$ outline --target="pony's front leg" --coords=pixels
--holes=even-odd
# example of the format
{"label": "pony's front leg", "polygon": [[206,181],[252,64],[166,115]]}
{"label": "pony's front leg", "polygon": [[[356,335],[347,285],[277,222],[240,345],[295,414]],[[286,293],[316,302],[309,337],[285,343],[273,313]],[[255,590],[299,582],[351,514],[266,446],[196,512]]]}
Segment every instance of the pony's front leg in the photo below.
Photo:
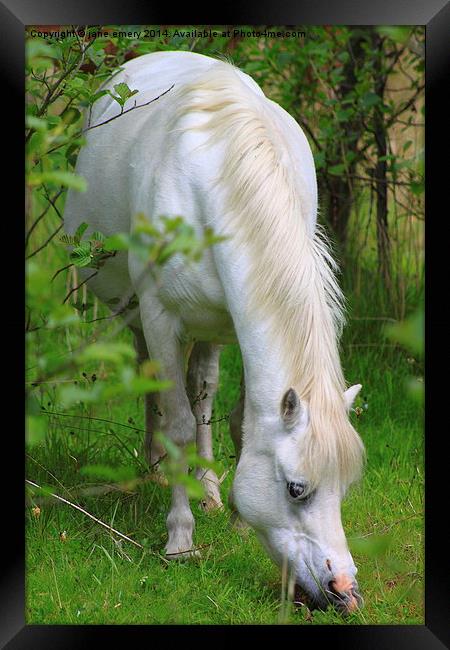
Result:
{"label": "pony's front leg", "polygon": [[[218,385],[220,346],[204,342],[196,342],[190,354],[187,377],[187,388],[192,410],[197,422],[197,449],[198,455],[208,460],[213,460],[212,432],[211,421],[213,401]],[[205,496],[200,505],[207,511],[223,507],[220,494],[220,484],[216,473],[210,469],[199,468],[196,472],[196,477],[201,480],[205,491]]]}
{"label": "pony's front leg", "polygon": [[[139,297],[142,327],[150,358],[158,360],[161,367],[158,377],[172,381],[172,387],[159,393],[158,402],[159,420],[157,427],[163,435],[182,448],[187,444],[195,440],[196,424],[185,389],[184,351],[177,335],[177,325],[172,315],[168,313],[151,293],[143,292]],[[168,539],[165,549],[168,559],[175,559],[198,555],[193,549],[193,534],[195,523],[185,488],[181,485],[173,485],[172,490],[172,497],[170,509],[167,519]]]}
{"label": "pony's front leg", "polygon": [[[229,421],[231,437],[234,445],[236,458],[236,466],[238,465],[242,447],[242,431],[244,414],[245,396],[245,387],[244,372],[242,374],[240,389],[240,395],[238,401],[230,415],[230,419]],[[250,527],[241,518],[234,503],[233,494],[233,489],[231,488],[228,498],[228,503],[231,510],[231,522],[234,528],[244,531]]]}
{"label": "pony's front leg", "polygon": [[[154,432],[158,430],[159,425],[158,410],[158,399],[159,397],[157,393],[148,393],[144,395],[145,419],[145,432],[144,450],[147,461],[151,469],[150,476],[153,481],[165,487],[169,484],[159,466],[159,460],[164,457],[165,451],[162,445],[158,440],[154,438]],[[149,355],[147,346],[143,332],[141,328],[129,325],[130,328],[134,335],[135,343],[135,348],[137,352],[137,357],[139,366],[149,359]]]}

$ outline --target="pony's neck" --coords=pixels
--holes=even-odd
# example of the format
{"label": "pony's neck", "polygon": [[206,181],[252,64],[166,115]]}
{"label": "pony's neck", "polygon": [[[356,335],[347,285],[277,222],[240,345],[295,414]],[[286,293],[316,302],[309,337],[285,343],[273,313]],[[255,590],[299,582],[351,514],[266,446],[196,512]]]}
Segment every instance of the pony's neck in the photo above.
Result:
{"label": "pony's neck", "polygon": [[253,317],[251,321],[246,322],[238,333],[243,361],[246,390],[246,406],[256,418],[263,420],[272,418],[278,414],[282,397],[288,388],[288,376],[280,360],[281,352],[278,345],[272,340],[266,323]]}

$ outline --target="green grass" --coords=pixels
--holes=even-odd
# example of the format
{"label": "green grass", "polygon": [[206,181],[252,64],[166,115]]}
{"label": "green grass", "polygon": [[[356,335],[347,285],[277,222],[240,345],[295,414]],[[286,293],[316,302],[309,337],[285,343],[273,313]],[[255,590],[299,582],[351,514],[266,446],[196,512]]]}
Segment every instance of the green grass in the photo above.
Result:
{"label": "green grass", "polygon": [[[46,441],[28,450],[27,477],[41,485],[51,486],[59,495],[79,504],[93,515],[144,545],[145,552],[125,541],[117,543],[109,532],[81,513],[48,497],[32,496],[26,508],[27,588],[26,618],[28,624],[240,624],[423,624],[423,422],[421,407],[407,396],[403,385],[411,374],[421,374],[417,363],[403,349],[382,344],[378,324],[355,321],[348,327],[343,341],[342,358],[347,381],[363,383],[362,395],[369,405],[356,424],[367,448],[367,465],[362,481],[351,489],[343,505],[343,523],[359,570],[358,577],[366,608],[344,620],[332,610],[310,614],[304,607],[296,610],[283,602],[280,572],[267,557],[251,531],[244,535],[230,529],[229,510],[205,515],[194,500],[191,505],[196,518],[195,543],[203,549],[201,559],[184,562],[167,562],[161,554],[166,540],[165,520],[169,501],[169,490],[145,481],[131,490],[88,496],[83,491],[92,486],[92,480],[80,474],[80,466],[91,463],[118,465],[132,463],[135,452],[142,453],[142,434],[131,429],[88,419],[89,415],[143,428],[143,399],[112,402],[78,410],[78,417],[51,416]],[[238,395],[241,361],[237,346],[229,346],[222,354],[220,386],[215,403],[215,416],[229,413]],[[234,473],[233,449],[225,420],[214,424],[215,455],[224,471],[229,470],[221,488],[225,504]],[[52,384],[41,388],[41,404],[49,411],[58,411]],[[47,345],[67,350],[67,338],[62,334],[40,339],[41,352]],[[41,513],[37,518],[31,508],[39,502]],[[60,540],[60,531],[67,531],[67,541]],[[124,441],[131,454],[118,442]]]}

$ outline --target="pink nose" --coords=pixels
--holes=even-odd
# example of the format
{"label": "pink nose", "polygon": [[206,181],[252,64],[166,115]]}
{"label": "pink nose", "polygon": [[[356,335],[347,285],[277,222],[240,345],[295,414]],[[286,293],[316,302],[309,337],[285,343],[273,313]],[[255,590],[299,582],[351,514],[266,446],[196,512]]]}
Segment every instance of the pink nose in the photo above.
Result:
{"label": "pink nose", "polygon": [[341,594],[346,596],[346,608],[348,612],[354,612],[358,607],[358,603],[355,597],[352,592],[353,584],[352,579],[348,576],[341,574],[335,578],[335,580],[330,583],[331,588],[337,595]]}

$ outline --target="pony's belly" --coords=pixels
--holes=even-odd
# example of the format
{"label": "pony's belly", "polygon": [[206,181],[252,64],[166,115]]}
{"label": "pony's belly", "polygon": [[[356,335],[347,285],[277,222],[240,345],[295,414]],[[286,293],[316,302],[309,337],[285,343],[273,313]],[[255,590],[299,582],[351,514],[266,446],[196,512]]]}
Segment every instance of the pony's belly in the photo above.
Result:
{"label": "pony's belly", "polygon": [[211,250],[206,250],[200,262],[187,264],[181,257],[172,258],[163,268],[159,284],[158,297],[165,309],[179,320],[181,336],[187,340],[210,341],[220,343],[230,343],[236,340],[233,321],[227,306],[224,291],[215,266]]}
{"label": "pony's belly", "polygon": [[160,291],[158,296],[161,302],[168,312],[172,313],[179,321],[181,337],[186,340],[208,341],[218,343],[232,343],[236,341],[236,336],[233,321],[230,314],[221,301],[210,300],[211,296],[201,292],[197,285],[195,294],[191,293],[188,299],[181,299],[179,293],[172,291]]}
{"label": "pony's belly", "polygon": [[216,343],[220,344],[235,343],[237,340],[232,320],[229,314],[224,312],[204,312],[199,314],[189,313],[182,316],[183,334],[184,339],[188,341],[192,340]]}

